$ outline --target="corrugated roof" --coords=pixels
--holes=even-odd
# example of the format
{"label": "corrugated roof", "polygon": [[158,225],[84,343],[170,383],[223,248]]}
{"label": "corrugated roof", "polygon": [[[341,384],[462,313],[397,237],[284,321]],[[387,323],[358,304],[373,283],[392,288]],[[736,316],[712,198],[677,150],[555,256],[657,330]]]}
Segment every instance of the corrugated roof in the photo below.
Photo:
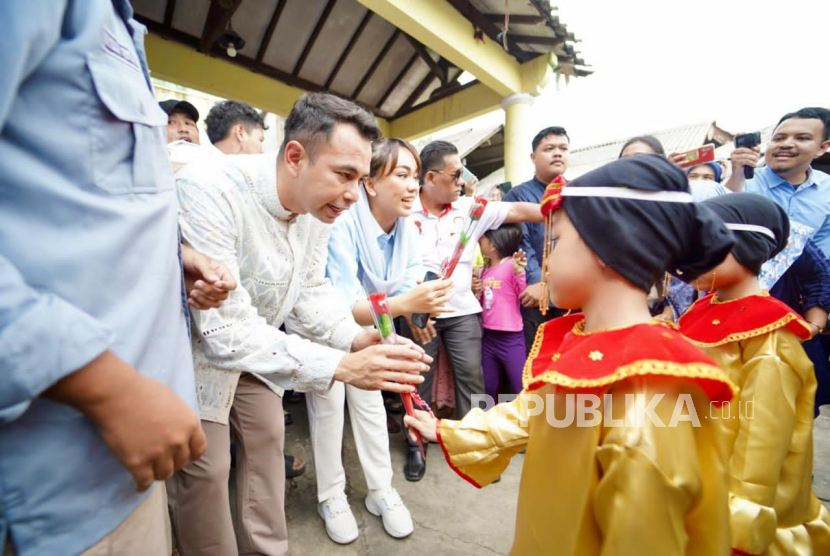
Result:
{"label": "corrugated roof", "polygon": [[445,134],[440,132],[427,136],[417,140],[413,143],[419,151],[427,144],[433,141],[438,140],[446,141],[456,146],[462,159],[466,158],[468,155],[498,132],[503,128],[503,124],[498,123],[484,125],[467,127],[449,134]]}
{"label": "corrugated roof", "polygon": [[[630,137],[571,150],[569,169],[566,176],[572,179],[602,165],[617,159],[623,146]],[[714,122],[703,122],[639,135],[652,135],[660,141],[664,148],[666,153],[684,152],[704,145],[714,126]]]}

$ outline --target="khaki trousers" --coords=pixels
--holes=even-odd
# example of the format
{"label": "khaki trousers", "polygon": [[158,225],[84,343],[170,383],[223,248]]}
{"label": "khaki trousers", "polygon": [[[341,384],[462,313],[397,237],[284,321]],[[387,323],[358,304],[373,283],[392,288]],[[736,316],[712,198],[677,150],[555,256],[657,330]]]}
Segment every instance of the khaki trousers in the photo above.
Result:
{"label": "khaki trousers", "polygon": [[[205,455],[178,472],[168,484],[171,489],[171,508],[180,553],[184,556],[215,556],[256,555],[279,556],[287,554],[288,544],[284,507],[285,480],[284,447],[284,418],[281,398],[254,376],[244,372],[239,380],[229,418],[229,426],[207,421],[201,422],[209,443]],[[228,482],[230,470],[230,437],[232,427],[236,441],[236,535],[230,509]]]}
{"label": "khaki trousers", "polygon": [[80,556],[169,556],[171,552],[171,541],[170,524],[167,511],[167,500],[164,483],[157,483],[148,497],[116,528],[92,547],[83,552]]}

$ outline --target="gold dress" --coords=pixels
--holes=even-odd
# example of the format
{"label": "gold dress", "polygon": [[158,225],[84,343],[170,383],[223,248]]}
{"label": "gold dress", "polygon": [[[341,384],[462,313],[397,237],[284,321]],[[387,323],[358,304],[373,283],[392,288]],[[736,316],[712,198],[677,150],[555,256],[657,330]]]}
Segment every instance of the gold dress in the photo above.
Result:
{"label": "gold dress", "polygon": [[830,515],[812,491],[814,398],[816,383],[813,366],[801,346],[799,339],[809,338],[809,329],[802,319],[784,304],[765,293],[719,303],[713,293],[699,300],[680,320],[681,331],[716,361],[741,391],[739,397],[718,415],[725,431],[731,456],[729,462],[732,547],[737,554],[794,555],[830,555]]}
{"label": "gold dress", "polygon": [[[514,402],[500,404],[488,411],[472,410],[462,421],[439,421],[437,434],[449,465],[461,476],[479,488],[490,483],[504,471],[511,457],[526,448],[517,513],[512,555],[591,555],[652,556],[689,555],[713,556],[729,554],[729,543],[725,444],[718,423],[706,418],[710,404],[730,400],[736,390],[711,360],[668,325],[648,324],[585,335],[581,315],[558,318],[540,328],[525,369],[524,390]],[[601,417],[601,423],[578,427],[579,405],[574,394],[594,394],[601,397],[593,415]],[[652,394],[663,394],[653,406],[653,417],[643,418],[642,407],[653,400]],[[628,402],[625,395],[643,394],[643,406]],[[544,400],[544,410],[535,403]]]}

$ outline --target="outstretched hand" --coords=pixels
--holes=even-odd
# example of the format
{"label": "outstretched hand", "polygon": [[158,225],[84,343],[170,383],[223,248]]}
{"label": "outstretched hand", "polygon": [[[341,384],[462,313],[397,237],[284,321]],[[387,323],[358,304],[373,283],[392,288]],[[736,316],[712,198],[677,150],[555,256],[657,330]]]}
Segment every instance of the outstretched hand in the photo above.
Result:
{"label": "outstretched hand", "polygon": [[436,443],[437,439],[436,425],[438,420],[427,412],[419,410],[414,410],[415,417],[408,416],[404,416],[404,424],[411,430],[407,432],[414,443],[418,439],[412,434],[411,429],[416,430],[421,436],[425,440]]}

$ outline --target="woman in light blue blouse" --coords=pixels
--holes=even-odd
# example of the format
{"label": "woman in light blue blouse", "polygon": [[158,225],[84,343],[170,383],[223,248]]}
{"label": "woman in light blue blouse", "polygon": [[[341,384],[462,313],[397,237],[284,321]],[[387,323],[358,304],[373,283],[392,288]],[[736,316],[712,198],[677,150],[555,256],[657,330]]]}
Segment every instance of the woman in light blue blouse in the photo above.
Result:
{"label": "woman in light blue blouse", "polygon": [[[352,306],[355,319],[361,325],[372,326],[372,319],[367,298],[368,293],[383,292],[389,296],[389,305],[394,317],[416,313],[438,314],[451,296],[451,282],[442,280],[420,283],[424,276],[419,245],[418,229],[408,217],[418,199],[418,178],[421,167],[416,149],[406,141],[392,138],[374,142],[370,175],[364,182],[358,203],[336,221],[331,230],[327,274],[336,288]],[[372,514],[382,517],[384,528],[392,537],[401,538],[411,534],[413,527],[410,514],[392,485],[392,471],[383,397],[379,391],[365,391],[335,382],[327,394],[309,393],[307,397],[313,452],[317,471],[318,509],[331,539],[342,544],[351,542],[358,537],[358,527],[345,495],[346,480],[341,458],[345,398],[348,398],[353,434],[369,491],[365,504]]]}

